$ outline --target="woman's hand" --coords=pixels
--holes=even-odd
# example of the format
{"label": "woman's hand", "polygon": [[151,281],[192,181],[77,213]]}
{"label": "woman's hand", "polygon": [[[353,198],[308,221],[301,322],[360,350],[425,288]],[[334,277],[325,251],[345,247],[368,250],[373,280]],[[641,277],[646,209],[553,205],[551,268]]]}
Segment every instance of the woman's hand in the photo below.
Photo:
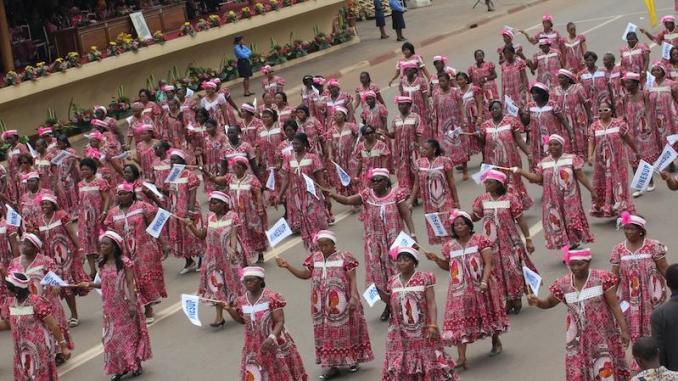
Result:
{"label": "woman's hand", "polygon": [[275,340],[271,337],[269,335],[269,337],[265,339],[262,345],[262,351],[266,352],[271,350],[273,349],[275,344]]}
{"label": "woman's hand", "polygon": [[488,285],[487,281],[481,281],[480,285],[480,289],[481,293],[486,293],[486,292],[488,289]]}
{"label": "woman's hand", "polygon": [[424,252],[424,253],[427,259],[431,260],[432,261],[436,261],[438,259],[437,255],[431,252],[426,252],[428,251]]}
{"label": "woman's hand", "polygon": [[531,293],[528,293],[527,298],[528,304],[531,306],[537,306],[539,302],[539,301],[538,297]]}
{"label": "woman's hand", "polygon": [[289,264],[287,260],[281,257],[276,257],[276,264],[281,268],[285,268],[285,269],[289,268]]}
{"label": "woman's hand", "polygon": [[66,360],[70,359],[71,357],[71,352],[67,345],[67,344],[64,340],[63,342],[60,346],[61,348],[61,354],[63,359]]}
{"label": "woman's hand", "polygon": [[527,238],[526,241],[526,248],[527,252],[531,254],[532,253],[535,251],[535,247],[531,238]]}
{"label": "woman's hand", "polygon": [[360,302],[356,296],[352,296],[349,300],[348,305],[349,309],[352,311],[359,307],[360,303]]}
{"label": "woman's hand", "polygon": [[624,348],[628,348],[629,344],[631,339],[628,330],[622,330],[621,335],[621,340],[624,347]]}
{"label": "woman's hand", "polygon": [[589,166],[589,167],[593,167],[593,158],[591,157],[590,156],[587,160],[587,162]]}
{"label": "woman's hand", "polygon": [[434,325],[430,325],[428,326],[427,327],[426,338],[430,340],[436,340],[440,338],[440,335],[438,327]]}

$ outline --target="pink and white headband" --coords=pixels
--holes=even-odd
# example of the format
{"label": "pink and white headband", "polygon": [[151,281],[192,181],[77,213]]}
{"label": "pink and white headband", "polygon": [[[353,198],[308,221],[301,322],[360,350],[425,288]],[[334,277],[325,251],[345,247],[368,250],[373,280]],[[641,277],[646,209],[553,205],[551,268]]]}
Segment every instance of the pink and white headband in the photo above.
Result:
{"label": "pink and white headband", "polygon": [[335,243],[337,242],[337,238],[334,232],[333,232],[329,230],[319,230],[314,237],[314,242],[316,242],[321,239],[328,239],[334,242]]}
{"label": "pink and white headband", "polygon": [[564,246],[560,249],[563,253],[563,259],[567,265],[568,263],[573,260],[590,261],[592,258],[592,254],[591,249],[587,248],[581,249],[571,249],[570,250],[568,246]]}
{"label": "pink and white headband", "polygon": [[211,81],[206,81],[201,84],[201,88],[206,89],[216,89],[217,85],[215,82]]}
{"label": "pink and white headband", "polygon": [[98,105],[94,107],[94,111],[101,111],[105,114],[107,114],[107,109],[106,107],[101,105]]}
{"label": "pink and white headband", "polygon": [[37,131],[39,136],[41,137],[47,134],[51,134],[53,132],[51,127],[39,127]]}
{"label": "pink and white headband", "polygon": [[675,17],[672,15],[666,15],[660,18],[662,23],[671,22],[675,23]]}
{"label": "pink and white headband", "polygon": [[96,140],[100,141],[103,140],[104,136],[101,132],[95,130],[88,134],[87,137],[91,140]]}
{"label": "pink and white headband", "polygon": [[563,137],[557,134],[553,134],[549,136],[548,135],[548,139],[546,142],[547,144],[552,142],[553,141],[560,143],[558,144],[564,145],[565,141]]}
{"label": "pink and white headband", "polygon": [[241,276],[240,278],[242,282],[246,277],[251,276],[258,277],[264,279],[265,277],[265,270],[261,267],[253,266],[249,266],[242,269]]}
{"label": "pink and white headband", "polygon": [[272,67],[269,65],[264,65],[260,70],[263,74],[267,74],[273,71]]}
{"label": "pink and white headband", "polygon": [[55,205],[58,205],[57,198],[55,195],[48,193],[44,193],[39,196],[39,200],[40,202],[47,201],[51,202]]}
{"label": "pink and white headband", "polygon": [[501,35],[507,36],[513,39],[514,35],[514,34],[511,30],[507,28],[503,28],[501,32]]}
{"label": "pink and white headband", "polygon": [[369,97],[376,98],[376,93],[372,90],[367,90],[369,91],[365,91],[362,95],[362,99],[364,100]]}
{"label": "pink and white headband", "polygon": [[542,18],[542,21],[548,21],[552,22],[553,20],[553,16],[551,14],[547,13],[546,12]]}
{"label": "pink and white headband", "polygon": [[230,204],[231,198],[226,193],[219,191],[213,191],[209,193],[209,199],[215,199],[223,202],[227,204]]}
{"label": "pink and white headband", "polygon": [[232,167],[233,166],[237,163],[240,163],[245,165],[245,167],[248,167],[249,165],[249,161],[246,157],[237,155],[239,156],[234,156],[228,160],[228,164]]}
{"label": "pink and white headband", "polygon": [[530,88],[530,89],[535,88],[537,88],[547,92],[548,94],[549,92],[549,87],[544,84],[540,82],[534,82]]}
{"label": "pink and white headband", "polygon": [[21,180],[24,182],[25,182],[31,179],[39,179],[40,177],[38,172],[37,171],[33,171],[21,176]]}
{"label": "pink and white headband", "polygon": [[99,236],[99,241],[102,241],[103,238],[108,238],[115,242],[118,246],[118,247],[122,248],[123,244],[123,238],[117,233],[113,231],[109,230],[108,230]]}
{"label": "pink and white headband", "polygon": [[643,218],[639,216],[630,214],[629,212],[625,211],[624,211],[618,219],[617,221],[618,225],[625,226],[630,224],[634,224],[643,228],[645,228],[647,221]]}
{"label": "pink and white headband", "polygon": [[539,46],[544,45],[550,45],[552,44],[550,39],[547,37],[541,37],[538,42]]}
{"label": "pink and white headband", "polygon": [[175,90],[175,86],[171,85],[166,85],[162,87],[162,91],[173,91]]}
{"label": "pink and white headband", "polygon": [[440,61],[444,63],[442,64],[447,64],[448,60],[449,59],[445,56],[438,55],[433,57],[433,62],[435,62]]}
{"label": "pink and white headband", "polygon": [[449,220],[449,224],[453,224],[455,220],[459,217],[463,217],[467,219],[468,221],[472,221],[472,219],[470,215],[466,212],[462,210],[458,209],[453,209],[450,213]]}
{"label": "pink and white headband", "polygon": [[334,108],[335,112],[339,112],[343,114],[346,116],[348,115],[348,111],[345,107],[339,106],[337,106]]}
{"label": "pink and white headband", "polygon": [[90,124],[94,126],[98,126],[104,128],[108,128],[108,123],[104,122],[106,121],[100,120],[95,118],[91,120]]}
{"label": "pink and white headband", "polygon": [[116,189],[117,191],[117,193],[125,192],[126,193],[130,193],[134,192],[134,185],[131,183],[125,182],[123,183],[118,185]]}
{"label": "pink and white headband", "polygon": [[334,86],[339,87],[340,85],[340,83],[337,79],[333,78],[327,81],[327,86],[330,87]]}
{"label": "pink and white headband", "polygon": [[482,177],[483,182],[487,180],[495,180],[503,184],[505,184],[507,178],[506,174],[500,171],[492,169],[491,169],[485,173]]}
{"label": "pink and white headband", "polygon": [[43,243],[41,239],[35,234],[31,233],[27,233],[22,236],[22,241],[27,241],[29,242],[38,249],[40,249],[43,247]]}
{"label": "pink and white headband", "polygon": [[372,168],[368,173],[368,179],[372,180],[371,179],[378,176],[389,178],[390,177],[390,173],[388,169],[384,168]]}
{"label": "pink and white headband", "polygon": [[398,104],[403,104],[407,103],[411,104],[413,101],[411,97],[407,96],[396,96],[394,99],[395,103]]}
{"label": "pink and white headband", "polygon": [[402,253],[406,253],[411,255],[417,262],[420,260],[418,251],[415,249],[411,247],[401,246],[397,246],[392,248],[389,252],[390,257],[394,260],[397,259],[398,255]]}
{"label": "pink and white headband", "polygon": [[241,105],[241,109],[245,111],[249,112],[253,114],[256,114],[256,109],[253,105],[246,103],[245,103]]}
{"label": "pink and white headband", "polygon": [[576,76],[570,71],[566,69],[561,69],[558,71],[558,75],[560,75],[564,76],[568,78],[574,82],[576,82]]}
{"label": "pink and white headband", "polygon": [[6,276],[5,280],[17,288],[26,289],[29,287],[30,281],[28,277],[23,273],[19,272],[11,272],[10,274]]}
{"label": "pink and white headband", "polygon": [[18,137],[19,135],[17,130],[8,130],[3,132],[2,133],[2,138],[5,139],[12,136],[16,136]]}
{"label": "pink and white headband", "polygon": [[186,156],[185,152],[179,149],[172,149],[170,152],[170,156],[175,155],[173,156],[177,156],[183,159],[184,160],[186,160]]}
{"label": "pink and white headband", "polygon": [[630,72],[626,72],[623,77],[624,80],[634,80],[638,81],[640,80],[640,76],[638,73]]}

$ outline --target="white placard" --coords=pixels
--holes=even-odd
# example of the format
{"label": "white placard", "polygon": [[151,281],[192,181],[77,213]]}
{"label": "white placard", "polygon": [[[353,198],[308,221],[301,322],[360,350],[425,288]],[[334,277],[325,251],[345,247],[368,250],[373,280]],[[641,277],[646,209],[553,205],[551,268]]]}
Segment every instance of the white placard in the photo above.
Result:
{"label": "white placard", "polygon": [[61,165],[66,158],[73,155],[71,153],[65,150],[61,150],[53,159],[52,157],[51,163],[55,165]]}
{"label": "white placard", "polygon": [[531,288],[532,292],[535,296],[538,296],[539,289],[542,282],[542,277],[537,273],[533,271],[527,267],[523,266],[523,274],[527,285]]}
{"label": "white placard", "polygon": [[133,12],[135,13],[130,13],[130,17],[138,37],[140,41],[151,39],[152,35],[147,25],[144,17],[142,12]]}
{"label": "white placard", "polygon": [[646,72],[647,76],[646,78],[645,89],[647,90],[651,89],[654,86],[655,82],[655,77],[648,71]]}
{"label": "white placard", "polygon": [[678,153],[670,144],[666,144],[662,152],[659,157],[654,164],[654,170],[658,172],[662,171],[678,157]]}
{"label": "white placard", "polygon": [[636,32],[638,28],[638,26],[632,23],[628,23],[624,32],[622,36],[622,40],[625,41],[626,41],[626,35],[631,32]]}
{"label": "white placard", "polygon": [[266,235],[271,247],[274,247],[288,236],[292,235],[292,231],[286,220],[284,218],[280,218],[266,233]]}
{"label": "white placard", "polygon": [[306,188],[307,191],[311,194],[318,199],[319,199],[318,194],[317,196],[315,185],[312,179],[305,174],[302,173],[303,178],[305,182]]}
{"label": "white placard", "polygon": [[48,273],[44,275],[43,279],[40,281],[40,285],[46,286],[45,285],[60,287],[64,287],[69,285],[68,284],[56,274],[54,272],[50,271]]}
{"label": "white placard", "polygon": [[493,168],[493,165],[488,164],[484,163],[481,163],[480,171],[471,176],[473,177],[472,178],[476,184],[480,185],[481,184],[483,175]]}
{"label": "white placard", "polygon": [[269,170],[269,174],[266,183],[266,188],[273,191],[275,190],[275,170],[274,168],[270,168]]}
{"label": "white placard", "polygon": [[7,215],[6,217],[7,225],[17,227],[19,227],[21,224],[22,217],[8,204],[6,204]]}
{"label": "white placard", "polygon": [[192,89],[188,88],[186,88],[186,97],[190,98],[194,95],[194,91]]}
{"label": "white placard", "polygon": [[678,134],[674,134],[667,136],[667,140],[668,144],[673,145],[677,142],[678,142]]}
{"label": "white placard", "polygon": [[636,190],[643,191],[649,184],[652,179],[654,167],[650,164],[641,159],[639,163],[638,167],[631,183],[631,188]]}
{"label": "white placard", "polygon": [[163,194],[159,191],[155,184],[145,181],[142,184],[143,186],[147,188],[153,193],[160,199],[162,199],[164,198]]}
{"label": "white placard", "polygon": [[344,169],[336,163],[334,163],[335,167],[336,167],[336,171],[342,185],[342,186],[347,187],[350,185],[351,180],[350,176],[346,173]]}
{"label": "white placard", "polygon": [[129,151],[124,151],[118,155],[112,156],[111,159],[115,159],[115,160],[119,159],[123,160],[129,157],[130,153]]}
{"label": "white placard", "polygon": [[201,322],[199,318],[199,297],[195,295],[183,294],[181,296],[181,303],[182,309],[185,314],[191,323],[195,325],[200,327],[202,326]]}
{"label": "white placard", "polygon": [[173,183],[177,181],[180,177],[182,173],[185,168],[185,164],[174,164],[171,169],[166,178],[164,182],[167,183]]}
{"label": "white placard", "polygon": [[[100,272],[97,272],[93,281],[93,284],[96,285],[101,285],[101,279],[99,273]],[[100,288],[94,288],[95,291],[100,295],[102,295],[102,292]]]}
{"label": "white placard", "polygon": [[519,109],[508,95],[505,95],[504,99],[506,112],[510,115],[514,117],[518,116]]}
{"label": "white placard", "polygon": [[38,155],[37,151],[35,151],[35,150],[29,142],[27,142],[26,145],[29,151],[30,155],[34,158],[36,158]]}
{"label": "white placard", "polygon": [[429,213],[425,215],[426,220],[436,236],[439,237],[445,237],[449,235],[444,227],[443,222],[441,221],[439,213]]}
{"label": "white placard", "polygon": [[621,301],[619,305],[622,312],[625,312],[630,307],[630,303],[627,301]]}
{"label": "white placard", "polygon": [[394,241],[390,248],[391,250],[395,247],[412,247],[416,242],[412,237],[403,231],[401,231]]}
{"label": "white placard", "polygon": [[157,239],[160,236],[162,229],[171,216],[172,215],[169,211],[159,208],[154,218],[148,227],[147,226],[146,232],[153,237]]}
{"label": "white placard", "polygon": [[666,60],[670,60],[670,52],[673,47],[673,46],[665,41],[662,44],[662,58]]}
{"label": "white placard", "polygon": [[377,289],[375,284],[373,283],[363,292],[363,297],[366,301],[368,303],[369,307],[373,307],[380,299],[380,297]]}

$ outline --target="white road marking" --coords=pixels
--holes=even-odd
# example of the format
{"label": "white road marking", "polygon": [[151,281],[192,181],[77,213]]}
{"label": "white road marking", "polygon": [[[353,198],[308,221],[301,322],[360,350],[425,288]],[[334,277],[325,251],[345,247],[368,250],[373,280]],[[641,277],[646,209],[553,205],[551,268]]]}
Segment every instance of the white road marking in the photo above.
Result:
{"label": "white road marking", "polygon": [[604,26],[617,20],[622,18],[624,16],[622,15],[618,15],[614,17],[589,29],[581,33],[584,34],[584,35],[589,33]]}

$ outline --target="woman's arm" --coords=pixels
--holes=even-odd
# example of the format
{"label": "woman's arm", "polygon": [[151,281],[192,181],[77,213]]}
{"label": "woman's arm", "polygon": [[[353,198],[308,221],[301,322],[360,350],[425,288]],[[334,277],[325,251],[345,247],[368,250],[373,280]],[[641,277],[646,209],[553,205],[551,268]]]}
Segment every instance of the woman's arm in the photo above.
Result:
{"label": "woman's arm", "polygon": [[435,298],[434,287],[430,286],[425,288],[425,294],[427,309],[427,315],[429,320],[427,326],[427,337],[430,339],[437,339],[439,336],[439,329],[437,323],[437,306]]}
{"label": "woman's arm", "polygon": [[459,200],[457,191],[454,177],[453,170],[449,170],[444,173],[446,174],[445,175],[447,180],[449,190],[453,200],[453,207],[458,208],[459,208]]}
{"label": "woman's arm", "polygon": [[45,324],[55,339],[61,350],[61,354],[66,361],[70,358],[71,354],[70,350],[64,337],[61,328],[54,317],[50,314],[43,319],[44,324]]}
{"label": "woman's arm", "polygon": [[516,217],[516,221],[522,233],[525,238],[526,244],[526,248],[528,252],[528,253],[532,253],[536,250],[535,249],[532,239],[530,235],[529,229],[523,215],[521,214],[517,219]]}
{"label": "woman's arm", "polygon": [[545,299],[541,299],[536,296],[530,292],[527,296],[528,302],[529,305],[537,307],[541,309],[549,309],[555,306],[561,302],[551,294]]}
{"label": "woman's arm", "polygon": [[273,320],[273,327],[269,336],[264,341],[262,345],[262,351],[268,351],[273,349],[278,337],[279,337],[284,327],[284,314],[282,308],[272,311],[271,315]]}
{"label": "woman's arm", "polygon": [[416,201],[418,196],[419,190],[419,174],[418,170],[414,170],[414,180],[408,201],[408,202],[410,206],[414,204],[414,201]]}
{"label": "woman's arm", "polygon": [[353,269],[347,272],[349,280],[349,308],[353,309],[358,307],[360,304],[360,296],[357,287],[356,273],[356,269]]}
{"label": "woman's arm", "polygon": [[488,283],[491,273],[493,265],[493,253],[491,248],[485,248],[480,253],[483,259],[484,264],[483,269],[483,274],[481,280],[480,289],[484,294],[488,289]]}
{"label": "woman's arm", "polygon": [[587,159],[589,166],[593,166],[593,162],[595,147],[595,138],[591,138],[593,139],[589,139],[588,144],[588,159]]}
{"label": "woman's arm", "polygon": [[416,234],[410,210],[407,202],[401,202],[397,204],[400,216],[404,221],[409,231],[411,236],[416,239]]}
{"label": "woman's arm", "polygon": [[595,190],[590,183],[588,178],[584,173],[582,169],[575,169],[575,175],[577,179],[591,194],[594,199],[596,194]]}
{"label": "woman's arm", "polygon": [[345,196],[337,194],[335,191],[329,190],[328,192],[328,196],[340,203],[346,205],[358,206],[363,204],[361,196],[359,194],[355,194],[350,196]]}
{"label": "woman's arm", "polygon": [[449,268],[449,263],[446,259],[438,257],[436,254],[429,252],[425,252],[426,257],[430,260],[435,262],[437,266],[443,270],[448,271],[449,271],[450,267]]}
{"label": "woman's arm", "polygon": [[521,175],[527,179],[532,183],[538,184],[542,184],[543,180],[543,176],[539,174],[530,172],[527,170],[518,167],[514,167],[516,168],[516,172],[514,173],[517,173]]}
{"label": "woman's arm", "polygon": [[[655,264],[656,266],[658,271],[665,277],[666,275],[666,271],[669,266],[668,261],[667,263],[666,257],[665,257],[655,260]],[[619,274],[614,274],[617,275]]]}
{"label": "woman's arm", "polygon": [[605,291],[604,295],[606,302],[612,313],[621,331],[621,340],[624,347],[628,347],[630,340],[630,336],[626,320],[622,312],[620,307],[618,298],[616,294],[616,286]]}
{"label": "woman's arm", "polygon": [[130,291],[127,296],[128,296],[128,306],[131,311],[136,311],[137,305],[137,296],[134,276],[133,272],[125,269],[125,276],[128,290]]}
{"label": "woman's arm", "polygon": [[291,274],[300,279],[305,280],[311,278],[312,272],[308,268],[302,267],[298,268],[292,265],[285,259],[281,257],[276,257],[276,262],[278,267],[287,269]]}
{"label": "woman's arm", "polygon": [[513,134],[513,139],[516,144],[525,155],[529,158],[530,158],[531,154],[529,150],[529,148],[525,142],[519,131],[513,131],[512,136]]}
{"label": "woman's arm", "polygon": [[74,222],[69,222],[65,227],[70,240],[71,240],[75,248],[76,253],[79,249],[79,244],[76,227]]}
{"label": "woman's arm", "polygon": [[231,305],[227,304],[227,302],[223,302],[221,305],[228,313],[234,321],[243,324],[245,323],[244,319],[238,313],[235,308]]}

